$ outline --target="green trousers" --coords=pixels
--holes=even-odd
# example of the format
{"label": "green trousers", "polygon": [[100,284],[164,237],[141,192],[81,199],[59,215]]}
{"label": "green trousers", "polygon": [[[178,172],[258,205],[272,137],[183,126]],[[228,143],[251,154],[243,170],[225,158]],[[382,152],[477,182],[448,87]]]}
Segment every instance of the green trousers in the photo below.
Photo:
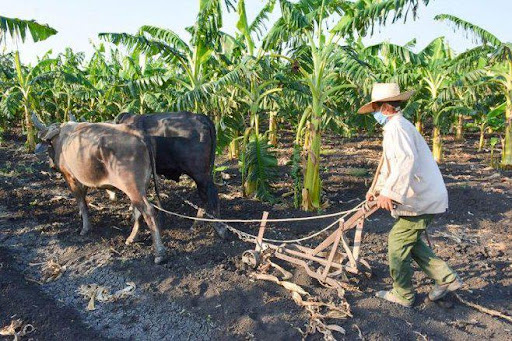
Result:
{"label": "green trousers", "polygon": [[393,292],[395,295],[411,302],[414,300],[414,290],[412,284],[413,271],[411,267],[411,260],[414,260],[425,273],[438,284],[440,285],[452,282],[456,277],[455,272],[442,260],[438,257],[433,252],[420,237],[430,223],[433,219],[433,215],[421,215],[412,217],[402,216],[398,218],[390,232],[388,239],[388,257],[390,272],[393,282]]}

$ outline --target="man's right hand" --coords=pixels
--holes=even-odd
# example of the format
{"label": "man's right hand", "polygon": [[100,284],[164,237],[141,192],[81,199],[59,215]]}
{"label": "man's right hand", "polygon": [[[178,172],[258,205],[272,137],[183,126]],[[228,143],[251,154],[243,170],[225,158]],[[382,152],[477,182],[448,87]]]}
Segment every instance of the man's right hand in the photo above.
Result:
{"label": "man's right hand", "polygon": [[366,201],[371,201],[375,200],[375,194],[370,192],[367,192],[366,195]]}

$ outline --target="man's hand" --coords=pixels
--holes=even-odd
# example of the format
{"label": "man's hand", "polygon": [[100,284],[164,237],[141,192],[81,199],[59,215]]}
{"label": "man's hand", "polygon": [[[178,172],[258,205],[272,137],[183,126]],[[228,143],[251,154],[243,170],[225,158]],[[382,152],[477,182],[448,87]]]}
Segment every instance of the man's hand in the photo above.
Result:
{"label": "man's hand", "polygon": [[367,192],[366,195],[365,199],[367,200],[365,201],[371,201],[375,200],[375,194],[370,192]]}
{"label": "man's hand", "polygon": [[391,198],[381,195],[379,195],[377,199],[377,207],[380,208],[390,211],[394,210],[393,209],[393,203],[391,199]]}

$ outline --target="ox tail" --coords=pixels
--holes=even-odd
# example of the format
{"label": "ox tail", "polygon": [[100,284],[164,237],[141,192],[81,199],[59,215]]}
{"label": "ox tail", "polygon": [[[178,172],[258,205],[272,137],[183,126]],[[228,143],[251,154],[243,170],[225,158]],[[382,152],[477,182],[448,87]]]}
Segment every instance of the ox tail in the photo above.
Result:
{"label": "ox tail", "polygon": [[217,139],[215,126],[212,120],[208,117],[206,117],[208,122],[208,126],[210,131],[210,135],[212,139],[212,147],[210,157],[210,175],[213,176],[214,169],[215,165],[215,161],[216,147]]}
{"label": "ox tail", "polygon": [[155,151],[156,147],[151,137],[149,136],[144,132],[143,136],[144,142],[146,145],[148,152],[150,160],[153,178],[154,187],[156,195],[156,200],[159,207],[162,207],[160,193],[157,180],[156,164],[155,159]]}
{"label": "ox tail", "polygon": [[[208,123],[209,128],[212,141],[211,143],[210,166],[210,173],[211,183],[209,184],[208,195],[208,200],[211,204],[213,209],[216,216],[219,216],[220,212],[220,205],[217,188],[215,187],[213,175],[214,175],[215,159],[216,153],[217,137],[215,125],[211,119],[206,116]],[[218,230],[223,228],[219,225],[216,229],[221,237],[224,238],[224,232],[221,232]]]}
{"label": "ox tail", "polygon": [[[156,163],[155,159],[156,149],[156,144],[153,143],[154,139],[147,132],[144,123],[144,116],[140,116],[136,122],[136,127],[142,132],[143,140],[146,145],[148,152],[150,160],[152,172],[155,191],[156,196],[156,200],[159,207],[162,207],[160,193],[157,181]],[[122,115],[125,116],[131,114],[127,113],[121,113],[118,117]],[[121,116],[120,120],[123,118]]]}

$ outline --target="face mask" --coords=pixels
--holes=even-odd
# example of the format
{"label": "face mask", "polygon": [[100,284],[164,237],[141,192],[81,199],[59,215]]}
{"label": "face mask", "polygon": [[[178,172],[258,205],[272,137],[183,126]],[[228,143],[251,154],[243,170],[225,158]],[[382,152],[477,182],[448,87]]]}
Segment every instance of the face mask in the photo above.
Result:
{"label": "face mask", "polygon": [[376,121],[381,125],[385,125],[389,120],[390,119],[381,112],[382,111],[376,111],[378,112],[374,112],[373,115]]}

